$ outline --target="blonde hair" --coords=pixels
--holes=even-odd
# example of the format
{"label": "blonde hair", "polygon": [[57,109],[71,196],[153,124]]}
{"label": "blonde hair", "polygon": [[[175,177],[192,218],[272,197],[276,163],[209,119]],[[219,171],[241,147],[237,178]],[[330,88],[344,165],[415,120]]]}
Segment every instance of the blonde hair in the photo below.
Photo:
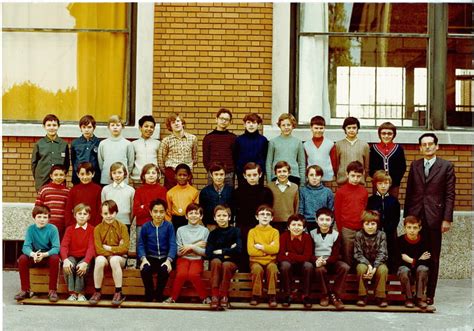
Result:
{"label": "blonde hair", "polygon": [[80,203],[76,205],[73,210],[73,215],[74,215],[78,212],[82,210],[83,210],[90,214],[91,210],[91,208],[90,206],[83,203]]}
{"label": "blonde hair", "polygon": [[392,184],[392,179],[390,175],[384,170],[379,170],[375,172],[372,178],[373,184],[374,185],[378,184],[376,183],[382,182],[389,181],[390,185]]}
{"label": "blonde hair", "polygon": [[292,114],[286,113],[284,113],[279,116],[277,123],[278,127],[280,127],[282,121],[287,120],[287,118],[295,129],[297,125],[297,123],[296,119]]}
{"label": "blonde hair", "polygon": [[117,124],[117,123],[121,124],[122,128],[124,125],[124,124],[121,117],[118,115],[114,115],[110,116],[110,117],[108,121],[108,126],[113,123]]}

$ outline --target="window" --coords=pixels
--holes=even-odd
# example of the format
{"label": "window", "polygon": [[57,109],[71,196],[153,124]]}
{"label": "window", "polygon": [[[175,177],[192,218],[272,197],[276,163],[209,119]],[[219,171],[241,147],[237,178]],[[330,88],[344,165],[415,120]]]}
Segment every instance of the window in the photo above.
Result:
{"label": "window", "polygon": [[131,4],[122,3],[5,3],[2,5],[3,25],[3,77],[2,104],[4,121],[27,122],[38,122],[48,113],[56,113],[63,122],[72,121],[77,122],[80,117],[87,113],[93,114],[98,122],[105,122],[111,114],[119,114],[125,119],[130,120],[133,114],[131,104],[131,76],[133,16]]}

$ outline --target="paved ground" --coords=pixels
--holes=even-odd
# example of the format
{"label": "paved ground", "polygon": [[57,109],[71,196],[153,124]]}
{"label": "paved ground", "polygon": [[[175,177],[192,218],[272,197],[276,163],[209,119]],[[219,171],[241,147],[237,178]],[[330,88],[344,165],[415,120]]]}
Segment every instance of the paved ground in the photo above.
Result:
{"label": "paved ground", "polygon": [[19,288],[18,273],[3,271],[3,329],[8,331],[32,329],[37,330],[159,330],[251,330],[255,329],[272,330],[316,330],[320,328],[327,330],[394,330],[398,329],[421,330],[473,330],[472,280],[440,280],[436,303],[437,312],[430,314],[410,313],[322,312],[288,311],[283,312],[260,310],[230,310],[223,312],[173,310],[77,307],[59,307],[19,305],[12,299]]}

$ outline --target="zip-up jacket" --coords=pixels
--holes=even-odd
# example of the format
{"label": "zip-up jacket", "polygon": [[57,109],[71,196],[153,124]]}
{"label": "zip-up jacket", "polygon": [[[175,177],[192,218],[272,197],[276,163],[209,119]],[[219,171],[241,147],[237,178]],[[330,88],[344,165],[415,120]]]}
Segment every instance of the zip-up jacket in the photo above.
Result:
{"label": "zip-up jacket", "polygon": [[175,260],[177,251],[176,239],[173,224],[167,221],[163,221],[161,225],[157,227],[151,220],[143,225],[140,234],[137,245],[137,252],[139,260],[147,256],[155,257],[159,259],[168,258],[171,262]]}

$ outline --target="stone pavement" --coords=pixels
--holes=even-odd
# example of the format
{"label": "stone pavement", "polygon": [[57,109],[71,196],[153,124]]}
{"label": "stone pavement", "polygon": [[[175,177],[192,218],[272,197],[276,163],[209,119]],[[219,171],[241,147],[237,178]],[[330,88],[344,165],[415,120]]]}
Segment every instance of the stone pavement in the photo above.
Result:
{"label": "stone pavement", "polygon": [[12,299],[19,288],[19,277],[17,272],[3,270],[3,329],[8,331],[32,329],[37,330],[169,330],[251,330],[255,329],[276,330],[352,330],[395,330],[399,329],[410,330],[473,330],[472,280],[440,280],[435,304],[437,311],[431,314],[415,313],[347,312],[324,312],[249,310],[229,310],[224,312],[118,308],[33,306],[18,304]]}

